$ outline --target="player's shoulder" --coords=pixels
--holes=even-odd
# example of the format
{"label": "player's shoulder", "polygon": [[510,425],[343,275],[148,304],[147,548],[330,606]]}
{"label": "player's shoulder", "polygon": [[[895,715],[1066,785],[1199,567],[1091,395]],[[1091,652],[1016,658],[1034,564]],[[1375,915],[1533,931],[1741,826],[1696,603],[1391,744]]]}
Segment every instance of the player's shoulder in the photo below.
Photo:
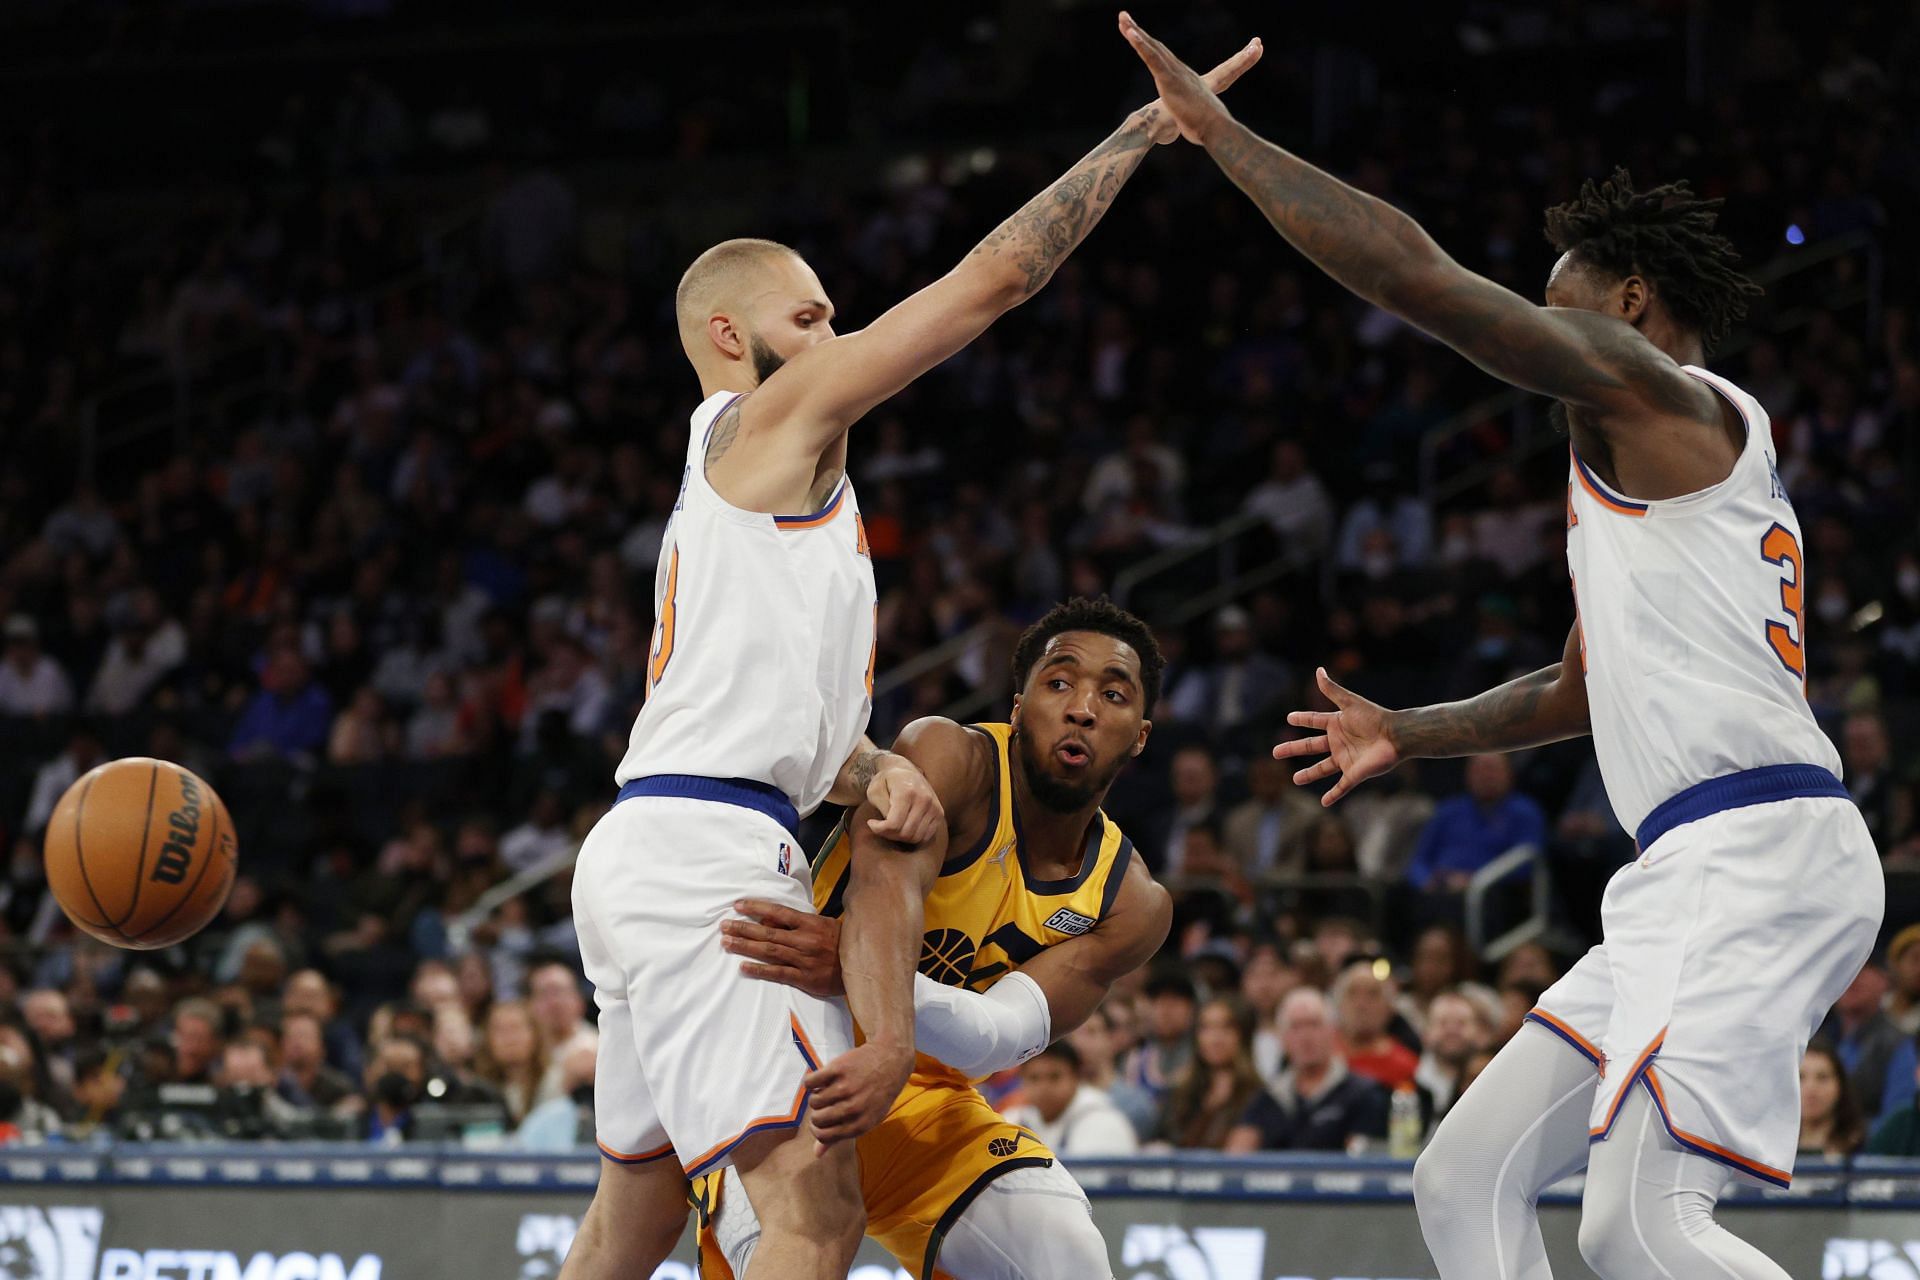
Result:
{"label": "player's shoulder", "polygon": [[908,759],[933,782],[943,801],[950,804],[962,794],[998,792],[998,745],[990,735],[945,717],[927,716],[909,723],[897,734],[892,750]]}

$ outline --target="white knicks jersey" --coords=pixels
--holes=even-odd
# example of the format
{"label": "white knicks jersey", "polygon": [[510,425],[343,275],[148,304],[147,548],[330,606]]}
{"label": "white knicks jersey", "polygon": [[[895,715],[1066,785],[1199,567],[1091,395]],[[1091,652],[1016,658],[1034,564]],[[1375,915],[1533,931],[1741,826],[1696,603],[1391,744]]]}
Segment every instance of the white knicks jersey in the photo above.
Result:
{"label": "white knicks jersey", "polygon": [[695,410],[681,494],[664,534],[655,587],[656,622],[648,672],[648,696],[615,779],[620,783],[661,774],[758,781],[782,790],[804,816],[819,806],[869,721],[878,598],[867,541],[850,479],[844,479],[822,510],[806,516],[776,516],[732,507],[712,487],[705,476],[704,455],[712,423],[739,396],[724,391],[708,398]]}
{"label": "white knicks jersey", "polygon": [[1769,420],[1758,402],[1727,380],[1694,366],[1684,369],[1737,407],[1747,428],[1747,442],[1727,479],[1710,489],[1668,500],[1635,500],[1611,491],[1574,453],[1569,477],[1568,552],[1597,760],[1612,804],[1624,829],[1634,833],[1653,808],[1687,787],[1725,774],[1773,764],[1811,764],[1840,774],[1839,754],[1814,719],[1806,700],[1803,606],[1808,597],[1800,526],[1776,471]]}

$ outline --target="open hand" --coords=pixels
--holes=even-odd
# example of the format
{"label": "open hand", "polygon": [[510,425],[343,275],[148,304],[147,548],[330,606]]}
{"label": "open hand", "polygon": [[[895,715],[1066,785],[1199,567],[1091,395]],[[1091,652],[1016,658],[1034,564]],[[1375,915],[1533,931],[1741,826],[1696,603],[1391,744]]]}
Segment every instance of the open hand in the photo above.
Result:
{"label": "open hand", "polygon": [[1319,688],[1336,707],[1334,712],[1294,711],[1287,716],[1289,725],[1323,730],[1322,735],[1280,743],[1271,752],[1276,759],[1326,754],[1327,758],[1293,774],[1293,782],[1303,786],[1337,774],[1338,781],[1322,800],[1323,806],[1330,806],[1363,781],[1391,771],[1402,759],[1386,728],[1387,710],[1334,683],[1323,667],[1315,671]]}
{"label": "open hand", "polygon": [[802,1083],[809,1092],[810,1119],[820,1152],[838,1142],[854,1140],[876,1127],[886,1116],[912,1071],[914,1056],[911,1048],[901,1049],[867,1041],[805,1076]]}
{"label": "open hand", "polygon": [[791,986],[823,1000],[845,996],[838,951],[840,930],[839,920],[762,900],[745,899],[733,905],[746,919],[727,918],[721,922],[722,949],[744,959],[740,969],[745,976]]}
{"label": "open hand", "polygon": [[[1151,36],[1124,11],[1119,16],[1120,30],[1152,73],[1161,98],[1156,105],[1171,121],[1155,122],[1155,142],[1166,143],[1178,136],[1203,143],[1209,130],[1232,119],[1218,96],[1261,58],[1264,46],[1258,37],[1202,77]],[[1147,108],[1150,117],[1157,114],[1154,106]]]}

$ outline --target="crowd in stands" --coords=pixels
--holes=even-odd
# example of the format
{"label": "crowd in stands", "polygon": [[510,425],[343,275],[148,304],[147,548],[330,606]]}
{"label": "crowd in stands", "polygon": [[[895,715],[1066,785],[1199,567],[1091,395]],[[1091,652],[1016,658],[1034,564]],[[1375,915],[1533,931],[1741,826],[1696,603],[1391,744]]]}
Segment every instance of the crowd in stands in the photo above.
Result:
{"label": "crowd in stands", "polygon": [[[695,389],[672,330],[672,283],[705,239],[659,231],[607,256],[590,201],[557,166],[501,170],[461,251],[423,259],[418,196],[350,156],[327,178],[203,202],[167,232],[98,256],[65,232],[63,197],[32,149],[7,158],[25,180],[0,187],[0,441],[0,606],[0,1118],[0,1138],[328,1136],[385,1141],[482,1134],[556,1150],[589,1137],[593,1034],[569,917],[567,859],[612,797],[612,775],[645,685],[657,550],[679,486]],[[1149,748],[1116,788],[1109,811],[1179,900],[1168,952],[1064,1042],[988,1090],[1071,1158],[1152,1146],[1389,1151],[1434,1123],[1597,928],[1600,887],[1631,855],[1585,743],[1401,769],[1326,811],[1268,755],[1291,709],[1324,706],[1315,669],[1390,707],[1463,696],[1557,660],[1573,616],[1562,556],[1565,450],[1532,448],[1515,415],[1458,416],[1495,388],[1467,364],[1320,279],[1198,155],[1156,153],[1095,235],[1031,304],[857,426],[850,454],[881,592],[877,738],[961,702],[1004,716],[1010,637],[1059,598],[1112,591],[1123,571],[1241,512],[1258,518],[1241,555],[1280,574],[1176,623],[1186,599],[1162,579],[1123,601],[1154,623],[1170,662]],[[1919,1152],[1920,900],[1920,782],[1920,359],[1913,250],[1890,237],[1814,269],[1807,307],[1766,309],[1720,367],[1761,399],[1807,539],[1807,690],[1890,870],[1889,945],[1841,1000],[1802,1074],[1809,1150]],[[1728,197],[1725,224],[1750,261],[1911,223],[1920,203],[1914,120],[1920,25],[1876,42],[1784,47],[1777,9],[1738,23],[1691,129],[1632,94],[1604,103],[1510,85],[1507,108],[1479,115],[1416,89],[1360,115],[1335,150],[1301,148],[1416,215],[1466,264],[1537,297],[1550,263],[1539,212],[1616,163]],[[235,816],[242,872],[221,919],[185,946],[149,955],[110,950],[74,932],[46,892],[39,841],[58,796],[94,763],[128,753],[176,759],[212,782]],[[768,234],[805,252],[851,328],[943,270],[1071,158],[1006,135],[981,164],[936,155],[838,192],[802,182],[777,201],[715,214],[699,235]],[[236,344],[261,350],[266,387],[189,418],[178,439],[78,455],[89,385],[109,374],[194,368]],[[1516,844],[1543,849],[1554,928],[1486,967],[1461,932],[1475,875]],[[1487,897],[1496,924],[1520,920],[1531,889],[1525,869]],[[962,635],[955,660],[893,686],[884,673]],[[1422,467],[1482,480],[1439,498]],[[357,76],[346,98],[406,112]],[[299,141],[322,153],[338,140],[316,119]]]}

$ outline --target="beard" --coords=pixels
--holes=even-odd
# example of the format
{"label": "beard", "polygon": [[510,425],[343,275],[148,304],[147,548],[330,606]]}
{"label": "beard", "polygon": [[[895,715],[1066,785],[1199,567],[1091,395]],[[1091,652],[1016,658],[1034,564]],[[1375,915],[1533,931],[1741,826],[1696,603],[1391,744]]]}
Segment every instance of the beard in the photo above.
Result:
{"label": "beard", "polygon": [[1043,807],[1055,813],[1073,813],[1098,801],[1109,788],[1128,759],[1124,755],[1099,775],[1090,775],[1084,782],[1076,783],[1057,778],[1047,771],[1030,736],[1017,730],[1013,736],[1017,749],[1015,756],[1025,778],[1030,792]]}
{"label": "beard", "polygon": [[759,383],[763,384],[786,363],[785,357],[778,355],[756,335],[749,335],[749,354]]}

